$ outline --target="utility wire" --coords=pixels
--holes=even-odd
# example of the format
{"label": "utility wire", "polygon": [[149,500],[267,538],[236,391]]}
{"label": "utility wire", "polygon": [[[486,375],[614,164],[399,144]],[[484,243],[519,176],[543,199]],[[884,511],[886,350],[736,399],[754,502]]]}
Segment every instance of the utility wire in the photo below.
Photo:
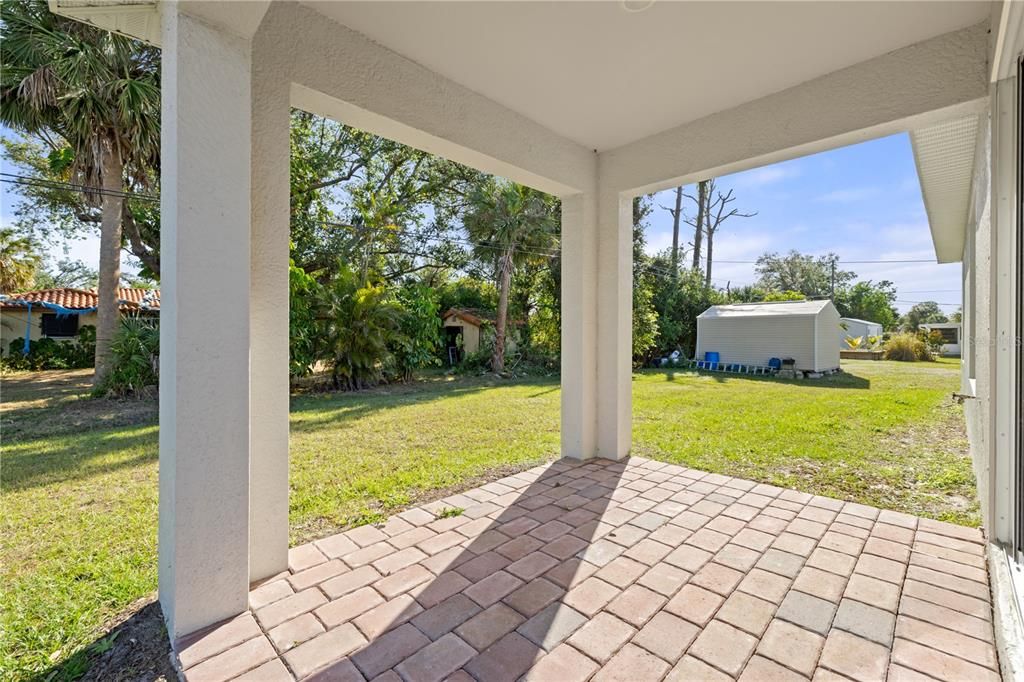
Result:
{"label": "utility wire", "polygon": [[69,191],[75,191],[86,194],[94,194],[124,198],[135,199],[140,201],[159,202],[159,196],[149,193],[129,192],[92,187],[84,185],[60,181],[54,181],[7,173],[0,172],[0,182],[16,185],[31,186],[37,186],[42,188]]}

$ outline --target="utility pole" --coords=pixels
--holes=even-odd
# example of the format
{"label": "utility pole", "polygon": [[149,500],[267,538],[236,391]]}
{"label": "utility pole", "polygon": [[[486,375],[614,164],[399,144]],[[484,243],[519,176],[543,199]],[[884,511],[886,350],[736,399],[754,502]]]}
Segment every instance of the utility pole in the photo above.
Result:
{"label": "utility pole", "polygon": [[831,276],[830,293],[830,297],[834,302],[835,294],[835,287],[836,265],[836,259],[834,256],[831,260]]}

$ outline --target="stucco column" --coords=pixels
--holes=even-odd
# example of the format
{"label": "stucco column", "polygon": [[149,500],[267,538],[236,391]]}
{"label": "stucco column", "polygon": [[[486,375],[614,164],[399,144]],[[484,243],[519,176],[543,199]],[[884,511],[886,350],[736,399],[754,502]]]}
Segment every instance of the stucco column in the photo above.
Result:
{"label": "stucco column", "polygon": [[596,390],[597,374],[596,355],[597,333],[596,306],[597,273],[596,197],[591,193],[562,196],[561,201],[561,451],[563,457],[584,459],[596,456]]}
{"label": "stucco column", "polygon": [[597,455],[610,459],[620,459],[629,455],[631,444],[632,399],[631,393],[632,323],[632,199],[613,190],[601,189],[598,195],[597,214],[598,265],[597,272]]}
{"label": "stucco column", "polygon": [[177,3],[162,3],[162,132],[161,225],[162,273],[160,421],[159,581],[160,597],[171,640],[246,610],[249,583],[250,307],[251,263],[250,214],[251,96],[249,43],[218,31],[177,10]]}
{"label": "stucco column", "polygon": [[250,447],[250,582],[266,578],[287,569],[288,531],[289,345],[289,131],[290,115],[288,82],[272,70],[264,57],[271,48],[257,32],[252,45],[252,211],[250,333],[251,442]]}

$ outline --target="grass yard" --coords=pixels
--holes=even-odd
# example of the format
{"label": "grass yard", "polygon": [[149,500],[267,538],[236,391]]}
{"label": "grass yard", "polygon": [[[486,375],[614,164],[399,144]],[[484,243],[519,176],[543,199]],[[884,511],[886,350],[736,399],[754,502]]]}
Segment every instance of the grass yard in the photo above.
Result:
{"label": "grass yard", "polygon": [[[102,636],[115,619],[151,596],[156,587],[157,431],[154,405],[85,400],[86,376],[72,372],[5,378],[0,420],[4,435],[2,526],[0,679],[75,679],[88,668],[90,655],[111,645]],[[634,380],[634,451],[640,455],[963,523],[978,524],[978,515],[960,408],[948,397],[958,386],[958,364],[947,361],[924,365],[855,361],[844,363],[849,374],[815,381],[794,382],[646,370]],[[350,394],[298,396],[291,401],[291,523],[293,544],[327,534],[343,526],[372,522],[399,509],[557,456],[559,392],[556,380],[432,379],[411,385]]]}

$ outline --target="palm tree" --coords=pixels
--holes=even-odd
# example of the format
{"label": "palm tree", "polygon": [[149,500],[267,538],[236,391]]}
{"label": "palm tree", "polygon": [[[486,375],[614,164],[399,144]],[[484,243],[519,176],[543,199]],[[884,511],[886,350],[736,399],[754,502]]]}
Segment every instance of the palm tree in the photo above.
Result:
{"label": "palm tree", "polygon": [[120,277],[124,192],[129,178],[134,185],[144,181],[159,165],[159,124],[160,120],[159,51],[135,41],[52,14],[45,0],[7,0],[0,5],[0,21],[4,38],[0,46],[0,121],[14,129],[39,138],[50,148],[53,167],[66,170],[70,181],[86,187],[83,204],[100,214],[100,251],[95,382],[99,382],[110,369],[110,346],[119,323],[117,289]]}
{"label": "palm tree", "polygon": [[30,239],[19,235],[11,228],[2,228],[0,232],[0,293],[11,293],[28,289],[33,285],[38,268],[41,262],[41,258],[36,248],[36,244]]}
{"label": "palm tree", "polygon": [[498,373],[504,371],[505,348],[509,293],[512,273],[517,264],[529,259],[550,258],[557,240],[556,231],[557,221],[552,198],[527,187],[506,181],[492,180],[481,185],[472,193],[463,223],[481,259],[494,262],[499,292],[498,307],[495,324],[495,342],[491,369]]}

